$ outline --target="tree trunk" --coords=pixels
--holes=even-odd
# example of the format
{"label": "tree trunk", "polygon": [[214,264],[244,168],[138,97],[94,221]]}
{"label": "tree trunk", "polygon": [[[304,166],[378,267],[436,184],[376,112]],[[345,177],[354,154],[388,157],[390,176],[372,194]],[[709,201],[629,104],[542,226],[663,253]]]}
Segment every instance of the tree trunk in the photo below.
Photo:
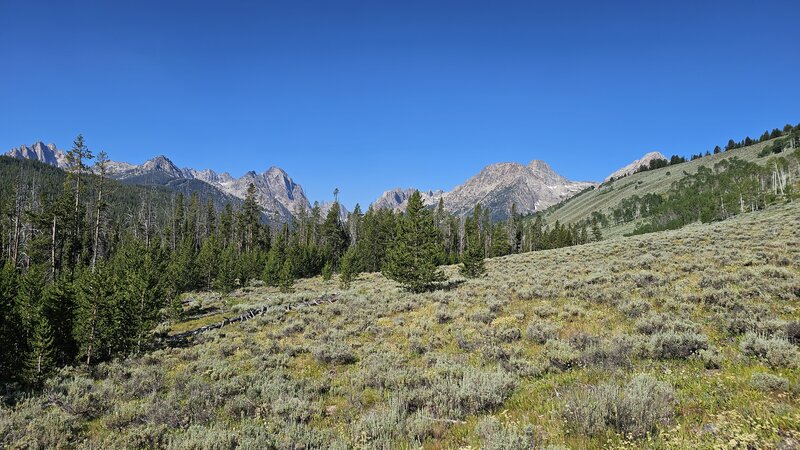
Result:
{"label": "tree trunk", "polygon": [[57,217],[54,213],[53,217],[51,237],[51,274],[54,281],[56,277],[56,231]]}
{"label": "tree trunk", "polygon": [[98,251],[99,241],[100,220],[101,210],[103,181],[101,177],[101,181],[99,187],[97,203],[96,210],[96,220],[94,234],[93,256],[92,259],[92,272],[94,273],[96,265]]}

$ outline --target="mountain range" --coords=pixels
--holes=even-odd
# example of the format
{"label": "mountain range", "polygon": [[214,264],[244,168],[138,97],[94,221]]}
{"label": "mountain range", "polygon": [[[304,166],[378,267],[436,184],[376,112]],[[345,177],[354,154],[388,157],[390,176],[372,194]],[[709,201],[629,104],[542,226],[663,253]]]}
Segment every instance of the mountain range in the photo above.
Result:
{"label": "mountain range", "polygon": [[[493,219],[502,220],[508,217],[514,204],[519,214],[528,214],[545,209],[573,196],[581,191],[595,187],[598,183],[582,181],[571,181],[558,174],[545,161],[535,160],[526,165],[510,162],[492,164],[450,191],[436,190],[420,191],[426,205],[433,207],[442,201],[446,210],[457,215],[468,214],[478,202],[489,210]],[[167,156],[159,155],[139,165],[125,162],[109,161],[110,176],[124,183],[144,185],[160,185],[174,188],[187,194],[194,190],[202,190],[219,204],[234,199],[242,201],[251,182],[256,187],[256,197],[267,218],[280,221],[288,221],[302,211],[310,211],[311,203],[300,186],[283,169],[274,166],[261,173],[249,171],[237,179],[226,172],[218,173],[209,169],[178,168]],[[67,167],[66,154],[54,145],[38,141],[30,146],[23,145],[7,152],[5,156],[37,160],[63,169]],[[372,203],[372,207],[403,211],[415,188],[397,188],[385,192]],[[620,177],[657,157],[664,156],[654,151],[614,173],[612,177]],[[330,202],[319,205],[324,215],[329,208]],[[342,207],[341,216],[346,219],[348,211]]]}

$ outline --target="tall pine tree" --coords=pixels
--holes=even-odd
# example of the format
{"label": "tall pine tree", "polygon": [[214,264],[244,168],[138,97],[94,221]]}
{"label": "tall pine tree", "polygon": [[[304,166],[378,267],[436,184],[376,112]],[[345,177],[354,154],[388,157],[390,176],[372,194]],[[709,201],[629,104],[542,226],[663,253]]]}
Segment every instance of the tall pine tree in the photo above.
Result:
{"label": "tall pine tree", "polygon": [[398,221],[396,235],[387,254],[386,261],[382,271],[387,278],[394,280],[413,292],[421,292],[431,289],[438,283],[445,280],[444,273],[436,266],[436,259],[440,255],[439,244],[439,234],[434,222],[432,212],[424,207],[419,191],[415,191],[410,197],[406,212]]}

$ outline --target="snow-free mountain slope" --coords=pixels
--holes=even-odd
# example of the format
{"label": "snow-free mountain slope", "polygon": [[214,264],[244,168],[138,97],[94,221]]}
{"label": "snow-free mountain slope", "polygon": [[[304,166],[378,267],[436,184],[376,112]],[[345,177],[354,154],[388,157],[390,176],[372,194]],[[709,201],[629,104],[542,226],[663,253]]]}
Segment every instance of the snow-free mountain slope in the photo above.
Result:
{"label": "snow-free mountain slope", "polygon": [[[408,201],[410,197],[416,189],[412,188],[396,188],[385,192],[371,204],[374,209],[389,209],[398,212],[405,211]],[[430,191],[420,191],[423,202],[426,206],[436,206],[441,198],[444,194],[443,190]]]}
{"label": "snow-free mountain slope", "polygon": [[36,141],[32,146],[22,145],[9,151],[4,155],[17,158],[35,160],[64,169],[67,167],[67,160],[65,152],[56,148],[56,145],[51,143],[46,145],[41,141]]}
{"label": "snow-free mountain slope", "polygon": [[645,154],[642,158],[636,160],[614,172],[604,179],[605,182],[614,179],[618,179],[632,174],[638,171],[641,166],[648,167],[653,160],[668,160],[665,156],[659,152],[656,151]]}
{"label": "snow-free mountain slope", "polygon": [[[535,160],[526,165],[511,162],[491,164],[450,192],[434,191],[421,192],[424,204],[434,206],[442,199],[446,210],[461,215],[468,213],[479,203],[490,211],[494,219],[505,220],[509,215],[514,204],[520,214],[529,214],[538,211],[560,202],[595,184],[590,182],[573,182],[558,174],[545,161]],[[388,208],[398,211],[405,210],[407,201],[414,189],[398,189],[384,192],[373,204],[373,208]]]}

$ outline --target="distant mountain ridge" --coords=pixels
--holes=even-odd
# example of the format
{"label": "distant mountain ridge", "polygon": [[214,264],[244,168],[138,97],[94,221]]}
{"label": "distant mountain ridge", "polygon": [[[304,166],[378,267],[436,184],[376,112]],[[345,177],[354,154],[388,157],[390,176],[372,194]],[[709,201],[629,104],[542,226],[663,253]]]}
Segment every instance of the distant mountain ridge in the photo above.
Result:
{"label": "distant mountain ridge", "polygon": [[[260,174],[253,171],[248,172],[239,178],[235,178],[226,172],[219,174],[209,169],[200,171],[189,168],[180,168],[164,155],[159,155],[139,165],[125,162],[109,161],[110,177],[131,184],[166,186],[187,194],[195,190],[200,190],[217,199],[217,203],[223,203],[227,200],[235,199],[244,200],[250,182],[255,185],[257,201],[263,209],[266,217],[280,221],[289,221],[302,209],[309,211],[311,206],[301,186],[293,181],[283,169],[272,167]],[[29,147],[24,145],[7,152],[6,156],[35,160],[64,169],[67,168],[66,153],[53,144],[45,145],[40,140]]]}
{"label": "distant mountain ridge", "polygon": [[[376,200],[372,204],[373,209],[390,209],[397,212],[405,211],[409,199],[416,189],[412,188],[396,188],[385,192]],[[430,191],[420,191],[423,202],[426,206],[436,206],[444,194],[443,190]]]}
{"label": "distant mountain ridge", "polygon": [[37,141],[31,146],[24,145],[13,149],[4,154],[7,156],[18,158],[35,160],[64,169],[67,165],[67,160],[65,152],[57,149],[55,144],[49,144],[45,145],[42,141]]}
{"label": "distant mountain ridge", "polygon": [[[571,181],[558,174],[546,163],[540,160],[533,160],[527,166],[512,162],[491,164],[469,179],[449,192],[439,191],[421,192],[425,205],[435,206],[441,198],[447,211],[460,215],[468,214],[479,203],[490,211],[494,220],[505,220],[509,215],[514,204],[519,214],[528,214],[545,209],[597,184],[591,182]],[[373,208],[389,208],[400,211],[405,209],[407,201],[414,189],[395,189],[386,192],[372,204]]]}
{"label": "distant mountain ridge", "polygon": [[[459,215],[467,214],[479,203],[490,211],[493,219],[504,220],[510,215],[513,204],[520,214],[528,214],[546,209],[567,199],[586,189],[598,185],[592,182],[570,180],[557,173],[544,161],[534,160],[526,165],[513,162],[496,163],[484,167],[481,171],[450,191],[434,190],[421,191],[424,204],[431,207],[442,201],[446,210]],[[226,172],[218,173],[211,169],[199,170],[188,168],[180,168],[163,154],[138,164],[110,160],[111,177],[127,183],[163,185],[187,193],[199,189],[216,198],[218,204],[233,199],[243,200],[251,182],[256,188],[257,201],[264,211],[266,217],[280,221],[289,221],[302,211],[311,211],[311,204],[301,185],[295,182],[283,169],[274,166],[261,173],[249,171],[237,179]],[[37,160],[63,169],[67,167],[66,153],[55,146],[37,141],[31,146],[23,145],[6,152],[7,156]],[[396,188],[385,192],[371,204],[373,208],[404,211],[414,188]],[[652,152],[611,174],[606,180],[631,174],[654,159],[666,159],[660,152]],[[323,215],[330,208],[330,203],[320,203]],[[342,206],[341,218],[346,219],[348,211]]]}

